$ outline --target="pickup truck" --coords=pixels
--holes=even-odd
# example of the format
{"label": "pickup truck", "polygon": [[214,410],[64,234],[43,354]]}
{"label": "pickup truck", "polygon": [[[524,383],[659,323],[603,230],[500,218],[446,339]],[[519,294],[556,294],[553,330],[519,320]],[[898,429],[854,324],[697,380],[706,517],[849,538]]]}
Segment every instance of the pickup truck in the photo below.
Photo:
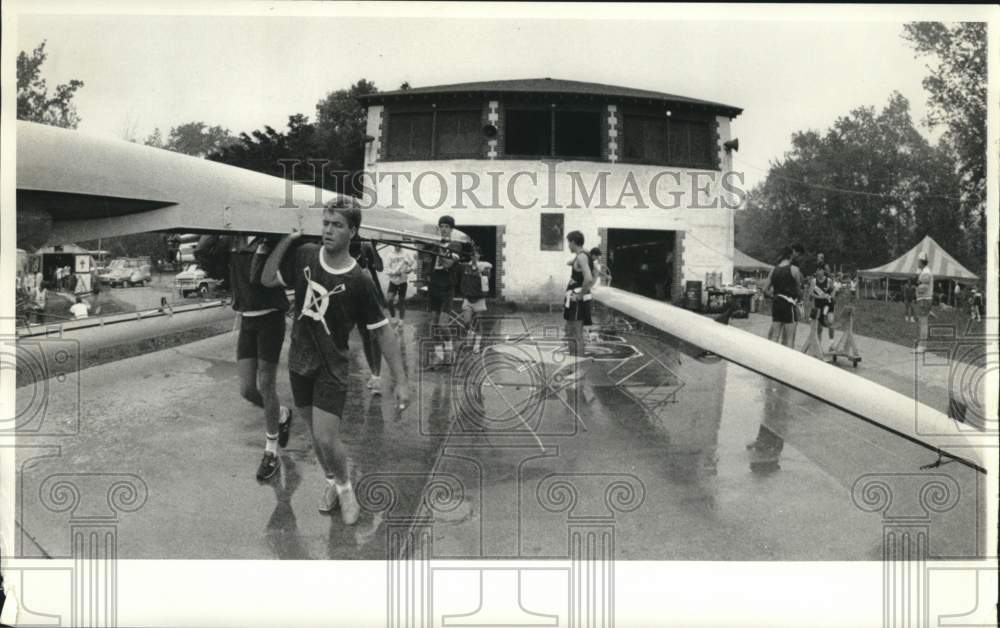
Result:
{"label": "pickup truck", "polygon": [[187,264],[183,270],[175,276],[174,285],[176,290],[182,297],[186,297],[193,293],[205,296],[220,284],[221,280],[208,277],[206,272],[196,264]]}

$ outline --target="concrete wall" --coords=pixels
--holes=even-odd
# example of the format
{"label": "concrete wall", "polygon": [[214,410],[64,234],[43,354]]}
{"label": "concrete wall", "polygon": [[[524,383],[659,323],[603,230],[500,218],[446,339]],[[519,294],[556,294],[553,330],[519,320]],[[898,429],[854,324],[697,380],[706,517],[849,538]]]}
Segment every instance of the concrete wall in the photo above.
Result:
{"label": "concrete wall", "polygon": [[600,234],[609,228],[684,231],[677,239],[678,272],[672,283],[675,297],[686,280],[705,280],[707,272],[722,273],[725,283],[733,280],[733,208],[742,197],[732,189],[743,187],[740,180],[732,178],[732,158],[722,145],[731,138],[729,117],[716,116],[717,170],[685,169],[621,163],[620,108],[615,104],[606,104],[603,161],[517,160],[504,159],[504,103],[492,100],[483,104],[484,123],[496,124],[500,132],[497,139],[485,143],[483,160],[384,161],[381,148],[386,136],[386,118],[383,106],[369,107],[367,134],[377,139],[366,146],[366,180],[379,205],[401,209],[435,222],[441,214],[452,214],[460,225],[493,225],[505,227],[497,237],[503,271],[496,279],[504,297],[517,300],[558,299],[568,279],[569,250],[541,251],[540,214],[563,213],[564,234],[577,229],[584,234],[587,247],[607,247]]}
{"label": "concrete wall", "polygon": [[598,228],[685,230],[681,280],[704,279],[707,272],[722,272],[726,282],[732,280],[733,212],[722,203],[728,198],[721,186],[722,172],[703,170],[681,170],[650,166],[575,161],[493,160],[379,162],[367,169],[380,205],[399,208],[431,221],[446,213],[453,215],[460,225],[505,225],[503,246],[506,256],[503,297],[518,299],[552,298],[561,292],[567,280],[569,251],[540,251],[540,213],[564,213],[565,231],[581,230],[588,246],[601,246]]}

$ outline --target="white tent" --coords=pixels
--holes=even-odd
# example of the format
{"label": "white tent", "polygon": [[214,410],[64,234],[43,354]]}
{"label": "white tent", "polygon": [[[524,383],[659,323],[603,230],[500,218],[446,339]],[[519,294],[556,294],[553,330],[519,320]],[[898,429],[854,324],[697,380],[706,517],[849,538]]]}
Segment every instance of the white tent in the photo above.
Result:
{"label": "white tent", "polygon": [[906,253],[895,260],[875,268],[859,271],[860,276],[868,278],[877,278],[908,279],[916,276],[919,272],[918,258],[921,253],[927,253],[930,269],[936,280],[950,280],[962,283],[971,283],[979,281],[979,277],[968,270],[958,262],[944,249],[929,236],[925,236],[920,242]]}
{"label": "white tent", "polygon": [[[979,277],[964,267],[956,260],[930,236],[925,236],[920,242],[903,255],[888,263],[878,267],[859,271],[859,275],[865,279],[885,279],[885,299],[889,299],[889,281],[893,279],[900,280],[915,278],[920,269],[918,260],[921,253],[926,253],[929,267],[936,281],[948,281],[969,284],[979,282]],[[949,289],[949,298],[954,293]]]}

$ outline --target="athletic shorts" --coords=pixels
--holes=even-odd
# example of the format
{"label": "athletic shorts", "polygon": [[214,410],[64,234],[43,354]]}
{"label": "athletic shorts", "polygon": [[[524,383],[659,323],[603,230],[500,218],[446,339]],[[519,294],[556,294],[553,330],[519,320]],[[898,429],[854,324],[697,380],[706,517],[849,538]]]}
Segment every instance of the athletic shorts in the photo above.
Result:
{"label": "athletic shorts", "polygon": [[450,311],[452,298],[450,292],[437,292],[432,289],[429,294],[429,311],[435,313]]}
{"label": "athletic shorts", "polygon": [[463,299],[462,310],[470,310],[477,313],[486,312],[487,308],[485,299],[480,299],[471,302],[467,299]]}
{"label": "athletic shorts", "polygon": [[285,334],[285,313],[281,311],[275,311],[259,316],[241,316],[240,329],[237,345],[237,360],[256,359],[267,362],[278,364]]}
{"label": "athletic shorts", "polygon": [[393,295],[398,295],[400,301],[405,300],[406,295],[408,286],[408,282],[404,282],[400,284],[397,284],[390,282],[388,288],[387,294],[391,297]]}
{"label": "athletic shorts", "polygon": [[916,301],[916,309],[918,317],[928,317],[932,308],[932,299],[922,299]]}
{"label": "athletic shorts", "polygon": [[342,417],[345,404],[347,391],[330,376],[325,369],[320,368],[310,375],[303,375],[290,370],[289,375],[295,407],[302,407],[313,406],[338,417]]}
{"label": "athletic shorts", "polygon": [[796,322],[796,312],[797,308],[794,304],[779,296],[775,296],[772,302],[772,322],[784,324],[788,324]]}
{"label": "athletic shorts", "polygon": [[572,300],[568,305],[564,306],[564,311],[563,316],[565,321],[581,321],[584,326],[592,326],[591,309],[592,300],[578,301]]}
{"label": "athletic shorts", "polygon": [[831,301],[820,300],[814,301],[814,305],[810,312],[810,318],[818,320],[820,326],[827,326],[827,319],[824,313],[829,314],[833,312],[833,304]]}

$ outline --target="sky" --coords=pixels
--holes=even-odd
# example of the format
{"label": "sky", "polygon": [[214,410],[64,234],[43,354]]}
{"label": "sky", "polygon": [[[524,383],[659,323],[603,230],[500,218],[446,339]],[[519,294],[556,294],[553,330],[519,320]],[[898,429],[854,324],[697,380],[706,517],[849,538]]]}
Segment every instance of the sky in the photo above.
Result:
{"label": "sky", "polygon": [[545,77],[597,82],[659,91],[735,105],[745,110],[733,123],[733,136],[741,140],[734,167],[744,170],[748,187],[762,179],[769,163],[783,156],[795,131],[827,128],[838,118],[861,106],[883,107],[894,90],[908,98],[913,118],[927,137],[935,142],[941,131],[923,129],[927,95],[920,82],[927,75],[927,59],[918,59],[902,37],[902,21],[757,20],[753,21],[683,20],[657,19],[506,18],[502,11],[491,17],[455,18],[302,16],[20,15],[17,36],[20,50],[29,50],[45,39],[48,58],[42,71],[50,86],[78,78],[86,83],[75,99],[83,131],[116,137],[145,137],[157,126],[166,134],[170,127],[194,120],[226,127],[235,134],[269,125],[283,130],[290,114],[303,113],[314,119],[316,103],[328,93],[366,77],[382,90],[396,89],[406,80],[414,87],[482,80]]}

